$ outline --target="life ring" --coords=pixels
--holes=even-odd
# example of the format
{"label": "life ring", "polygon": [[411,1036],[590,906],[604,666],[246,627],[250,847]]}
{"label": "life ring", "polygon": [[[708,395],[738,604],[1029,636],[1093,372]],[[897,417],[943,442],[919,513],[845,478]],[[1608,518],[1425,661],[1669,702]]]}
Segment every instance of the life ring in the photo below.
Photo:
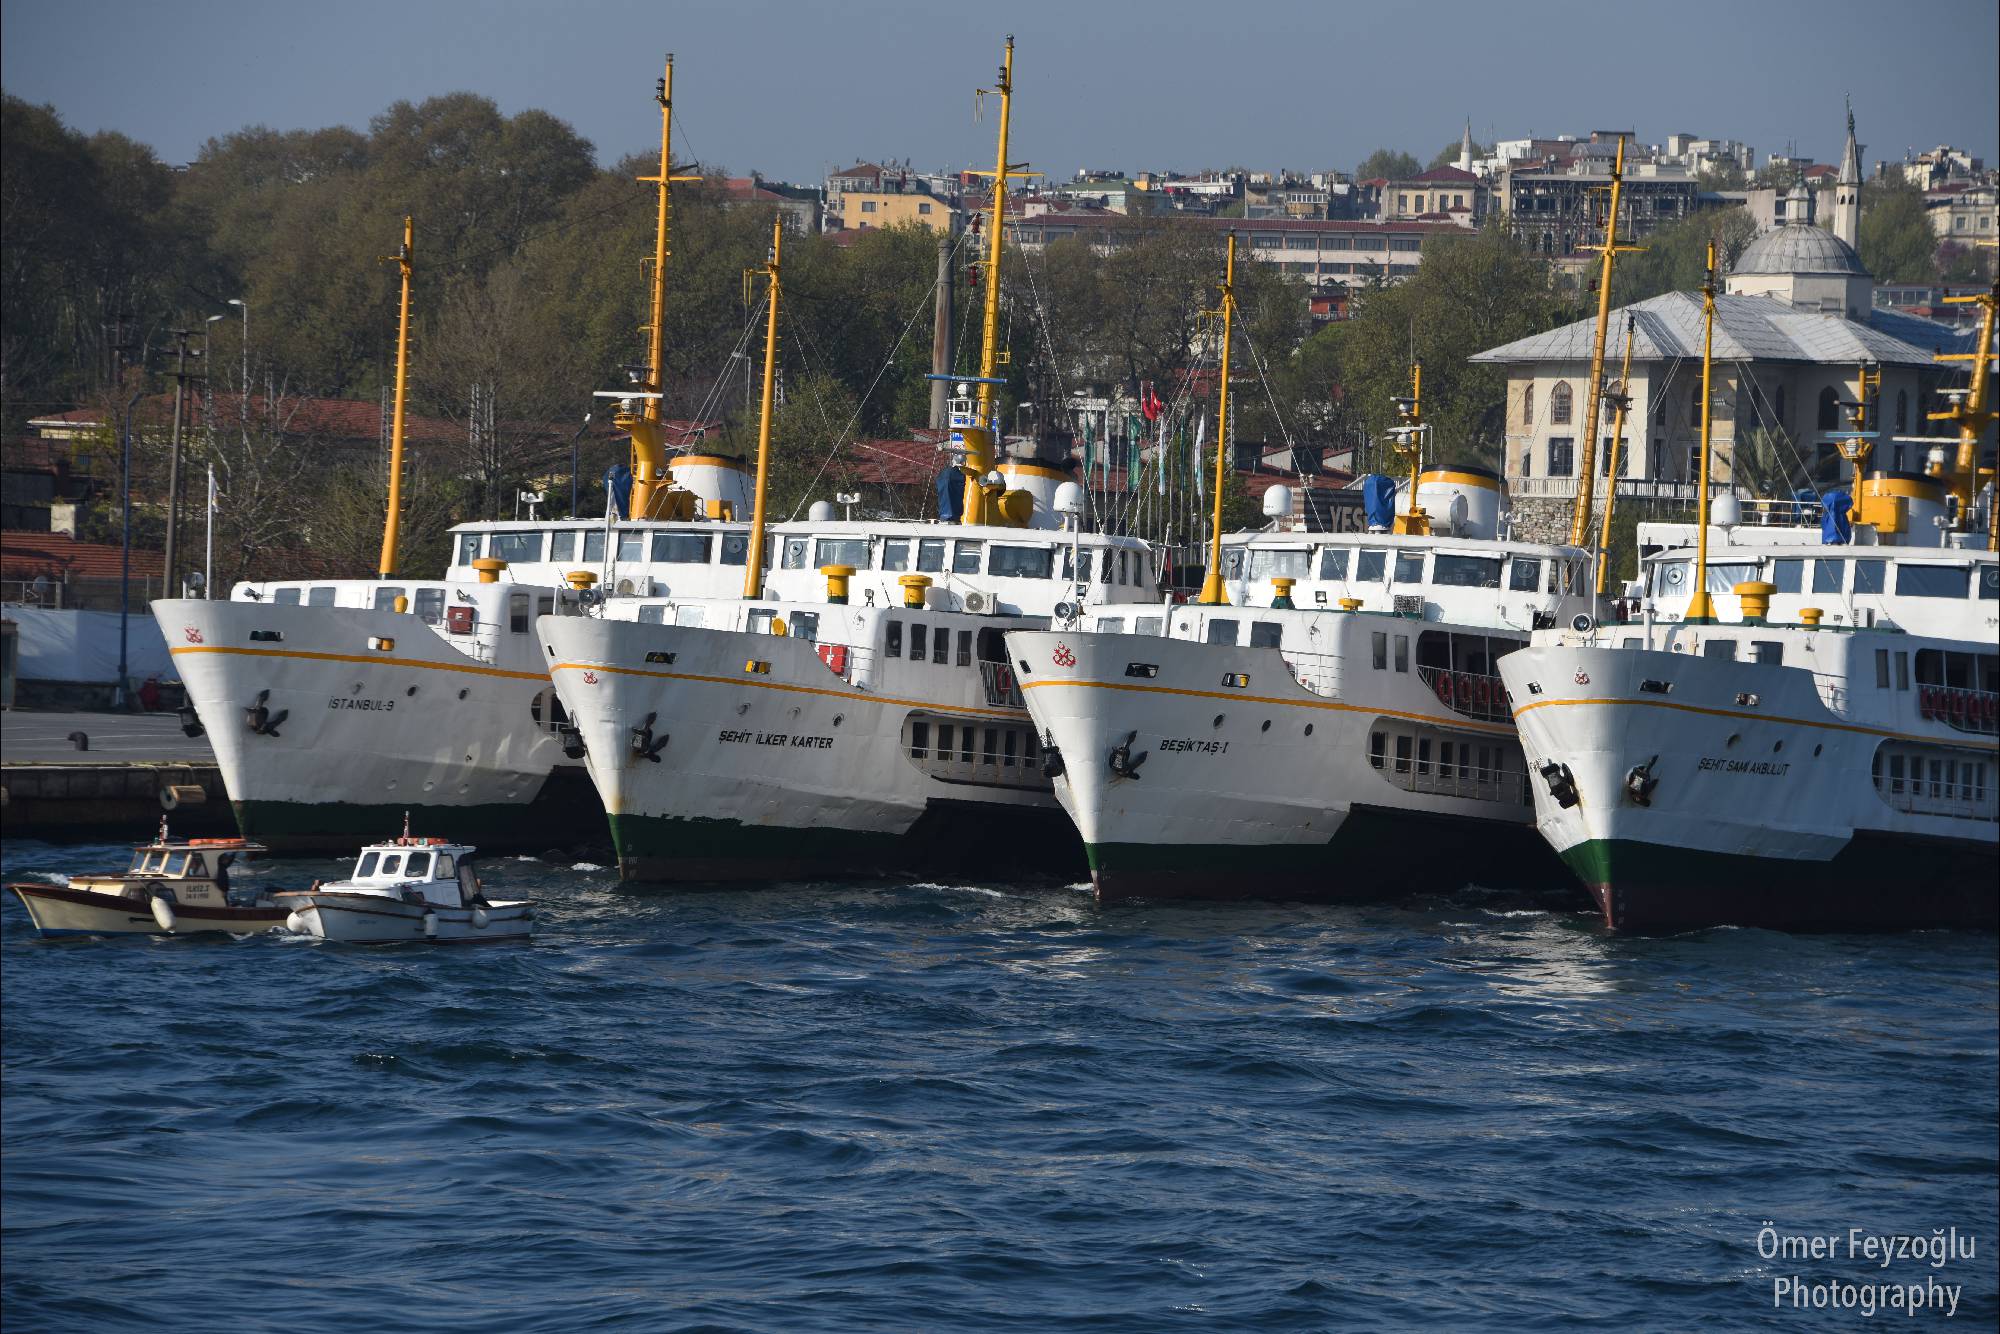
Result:
{"label": "life ring", "polygon": [[1452,678],[1449,673],[1439,673],[1435,680],[1434,686],[1438,699],[1449,708],[1452,704],[1454,697]]}

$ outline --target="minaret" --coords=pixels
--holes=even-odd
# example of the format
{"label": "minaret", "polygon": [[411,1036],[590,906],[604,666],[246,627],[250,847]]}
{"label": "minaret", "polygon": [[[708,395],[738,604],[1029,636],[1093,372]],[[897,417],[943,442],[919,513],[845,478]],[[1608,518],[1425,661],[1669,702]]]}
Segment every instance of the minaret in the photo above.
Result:
{"label": "minaret", "polygon": [[1460,170],[1470,173],[1473,171],[1474,151],[1469,119],[1468,118],[1462,141],[1460,153],[1457,165]]}
{"label": "minaret", "polygon": [[1854,120],[1850,101],[1848,105],[1846,142],[1836,186],[1831,229],[1837,238],[1852,246],[1857,246],[1860,216],[1861,164],[1862,146],[1856,142]]}

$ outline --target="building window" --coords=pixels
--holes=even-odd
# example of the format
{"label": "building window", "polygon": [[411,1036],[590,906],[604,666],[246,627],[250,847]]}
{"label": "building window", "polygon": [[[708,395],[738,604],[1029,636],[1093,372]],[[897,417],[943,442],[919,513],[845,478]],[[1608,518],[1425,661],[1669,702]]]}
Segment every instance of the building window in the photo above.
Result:
{"label": "building window", "polygon": [[1908,396],[1907,391],[1899,390],[1896,399],[1894,430],[1899,433],[1903,432],[1907,429],[1908,407]]}
{"label": "building window", "polygon": [[1551,420],[1553,424],[1569,424],[1572,419],[1572,390],[1567,381],[1559,381],[1554,387],[1551,394]]}
{"label": "building window", "polygon": [[1572,475],[1574,450],[1573,437],[1556,437],[1549,440],[1549,456],[1548,475],[1552,477],[1566,477]]}
{"label": "building window", "polygon": [[1534,385],[1531,381],[1525,387],[1522,404],[1522,425],[1532,427],[1534,423]]}
{"label": "building window", "polygon": [[932,212],[932,208],[931,204],[924,202],[920,202],[917,206],[917,212],[921,215],[928,215]]}
{"label": "building window", "polygon": [[1778,422],[1781,426],[1787,423],[1787,394],[1785,386],[1781,385],[1777,391],[1775,402],[1775,414]]}
{"label": "building window", "polygon": [[1838,395],[1833,387],[1829,386],[1822,389],[1818,397],[1817,420],[1818,429],[1824,431],[1838,430]]}

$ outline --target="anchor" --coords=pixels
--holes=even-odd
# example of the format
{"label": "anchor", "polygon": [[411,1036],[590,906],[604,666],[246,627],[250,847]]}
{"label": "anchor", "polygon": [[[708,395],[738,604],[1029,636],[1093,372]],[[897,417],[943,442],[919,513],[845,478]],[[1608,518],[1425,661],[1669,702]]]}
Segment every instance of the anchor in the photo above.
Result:
{"label": "anchor", "polygon": [[1551,796],[1561,808],[1566,809],[1576,806],[1579,799],[1572,772],[1569,766],[1550,760],[1541,765],[1538,771],[1547,785]]}
{"label": "anchor", "polygon": [[1141,752],[1135,759],[1131,754],[1131,746],[1136,739],[1137,733],[1133,729],[1124,741],[1110,751],[1108,758],[1109,767],[1115,777],[1137,779],[1137,771],[1149,756],[1150,752]]}
{"label": "anchor", "polygon": [[632,754],[637,758],[659,763],[659,752],[670,742],[670,735],[662,735],[655,739],[651,728],[658,714],[654,712],[648,714],[642,723],[632,728]]}
{"label": "anchor", "polygon": [[564,754],[569,759],[582,759],[586,755],[587,749],[579,728],[569,722],[556,726],[555,733],[559,740]]}
{"label": "anchor", "polygon": [[1636,805],[1649,808],[1651,795],[1660,780],[1651,771],[1659,757],[1656,753],[1644,765],[1637,765],[1630,769],[1625,778],[1626,793]]}
{"label": "anchor", "polygon": [[1040,769],[1043,775],[1051,779],[1064,775],[1066,765],[1059,748],[1054,744],[1052,732],[1045,732],[1042,745],[1042,753],[1040,761]]}
{"label": "anchor", "polygon": [[201,738],[205,733],[205,728],[200,721],[196,708],[192,703],[185,703],[177,710],[180,726],[185,736],[192,738]]}
{"label": "anchor", "polygon": [[270,691],[266,689],[259,692],[253,704],[245,708],[246,722],[252,734],[279,737],[278,727],[289,717],[289,710],[281,710],[274,714],[267,707]]}

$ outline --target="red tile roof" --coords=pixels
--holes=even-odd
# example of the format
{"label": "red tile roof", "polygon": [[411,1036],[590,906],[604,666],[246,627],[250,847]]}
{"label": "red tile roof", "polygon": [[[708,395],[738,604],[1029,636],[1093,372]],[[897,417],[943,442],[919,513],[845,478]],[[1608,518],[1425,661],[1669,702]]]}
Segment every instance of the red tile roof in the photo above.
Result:
{"label": "red tile roof", "polygon": [[[84,543],[62,534],[10,531],[0,532],[0,576],[9,579],[30,579],[43,574],[56,578],[118,578],[121,570],[121,548],[116,545]],[[135,548],[131,553],[131,573],[136,577],[159,578],[163,571],[163,557],[157,552]]]}
{"label": "red tile roof", "polygon": [[[271,402],[261,395],[251,395],[248,408],[253,422],[264,423],[270,413],[286,434],[344,440],[379,440],[386,431],[383,406],[379,402],[325,398],[281,397]],[[455,440],[463,437],[463,427],[442,419],[405,414],[406,440],[421,442]],[[39,429],[93,429],[103,426],[104,411],[94,406],[32,419],[27,425]],[[172,420],[173,396],[159,393],[141,401],[134,418],[143,427],[166,427]],[[218,427],[240,419],[243,409],[240,395],[219,391],[214,397],[214,418]]]}

